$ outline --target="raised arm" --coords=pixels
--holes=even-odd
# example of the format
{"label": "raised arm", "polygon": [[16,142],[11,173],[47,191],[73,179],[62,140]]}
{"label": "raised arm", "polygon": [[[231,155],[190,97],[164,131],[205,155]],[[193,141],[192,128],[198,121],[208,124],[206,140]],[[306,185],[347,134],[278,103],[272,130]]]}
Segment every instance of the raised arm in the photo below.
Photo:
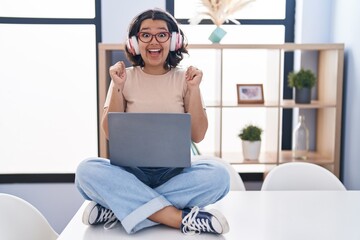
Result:
{"label": "raised arm", "polygon": [[126,79],[126,71],[124,62],[120,61],[110,67],[109,72],[112,80],[110,84],[108,93],[103,111],[102,120],[101,125],[102,123],[102,128],[107,138],[108,138],[109,134],[108,127],[108,112],[124,112],[125,110],[126,103],[122,93]]}
{"label": "raised arm", "polygon": [[202,75],[203,75],[202,71],[192,66],[187,69],[186,76],[187,86],[188,88],[185,98],[186,105],[187,107],[186,111],[191,114],[191,133],[192,141],[196,142],[196,143],[201,141],[204,139],[208,126],[208,121],[206,112],[202,103],[200,88],[200,84],[202,79]]}

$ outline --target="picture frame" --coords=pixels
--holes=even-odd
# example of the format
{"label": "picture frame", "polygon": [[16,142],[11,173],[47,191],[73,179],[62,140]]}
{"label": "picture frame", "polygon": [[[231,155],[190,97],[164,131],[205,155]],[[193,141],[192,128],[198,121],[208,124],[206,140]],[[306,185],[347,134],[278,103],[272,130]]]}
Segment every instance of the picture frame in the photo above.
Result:
{"label": "picture frame", "polygon": [[263,84],[237,84],[237,90],[238,104],[263,104],[264,102]]}

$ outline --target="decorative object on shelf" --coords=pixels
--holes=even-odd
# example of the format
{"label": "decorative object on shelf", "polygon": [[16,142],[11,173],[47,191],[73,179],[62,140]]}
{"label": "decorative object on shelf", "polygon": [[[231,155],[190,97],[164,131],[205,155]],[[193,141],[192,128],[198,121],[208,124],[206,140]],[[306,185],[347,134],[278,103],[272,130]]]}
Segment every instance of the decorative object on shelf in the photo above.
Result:
{"label": "decorative object on shelf", "polygon": [[309,104],[311,101],[311,88],[315,86],[316,82],[316,77],[314,73],[309,69],[305,70],[306,69],[301,69],[300,71],[296,72],[290,72],[288,75],[288,86],[294,88],[295,88],[295,103],[305,104]]}
{"label": "decorative object on shelf", "polygon": [[260,104],[264,103],[263,85],[261,84],[237,84],[237,88],[238,104],[247,103],[260,103]]}
{"label": "decorative object on shelf", "polygon": [[261,145],[261,135],[263,131],[261,128],[255,125],[249,124],[244,127],[241,131],[239,135],[238,135],[242,141],[243,156],[245,160],[256,160],[259,158]]}
{"label": "decorative object on shelf", "polygon": [[233,18],[231,18],[234,13],[239,11],[243,8],[249,3],[256,0],[200,0],[199,3],[200,7],[197,15],[189,20],[190,24],[199,24],[204,17],[208,16],[217,27],[214,30],[209,37],[209,40],[213,43],[219,43],[226,34],[226,31],[220,27],[223,23],[227,23],[230,21],[234,23],[239,25],[240,22]]}
{"label": "decorative object on shelf", "polygon": [[220,42],[224,36],[225,36],[227,32],[222,28],[220,27],[216,27],[212,33],[210,35],[208,39],[213,43],[220,43]]}
{"label": "decorative object on shelf", "polygon": [[292,146],[292,155],[294,159],[297,159],[306,160],[309,148],[309,131],[305,123],[305,117],[301,115],[299,117],[298,123],[294,129],[293,133]]}

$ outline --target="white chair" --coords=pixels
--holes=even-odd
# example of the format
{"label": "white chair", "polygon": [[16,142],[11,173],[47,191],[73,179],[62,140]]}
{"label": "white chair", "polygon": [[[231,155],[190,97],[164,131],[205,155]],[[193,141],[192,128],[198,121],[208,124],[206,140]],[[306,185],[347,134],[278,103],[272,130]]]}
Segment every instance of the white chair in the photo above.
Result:
{"label": "white chair", "polygon": [[324,190],[345,191],[346,189],[339,179],[332,173],[328,170],[318,165],[310,163],[302,162],[291,162],[282,164],[275,167],[268,173],[264,180],[261,190],[264,191],[291,190]]}
{"label": "white chair", "polygon": [[54,240],[58,238],[58,234],[56,233],[42,214],[32,205],[26,201],[18,197],[8,194],[0,193],[0,239],[13,240]]}
{"label": "white chair", "polygon": [[230,163],[225,160],[222,159],[217,157],[200,155],[194,155],[196,156],[192,156],[192,161],[203,160],[207,160],[216,161],[221,163],[225,166],[229,173],[230,177],[230,190],[235,191],[246,191],[245,185],[244,184],[238,172],[232,167]]}

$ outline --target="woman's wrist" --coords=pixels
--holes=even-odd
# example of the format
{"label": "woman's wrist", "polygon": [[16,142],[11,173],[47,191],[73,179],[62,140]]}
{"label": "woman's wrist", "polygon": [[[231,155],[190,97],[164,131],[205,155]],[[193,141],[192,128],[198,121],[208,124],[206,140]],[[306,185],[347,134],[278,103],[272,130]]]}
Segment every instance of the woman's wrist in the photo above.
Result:
{"label": "woman's wrist", "polygon": [[198,84],[197,86],[188,86],[188,90],[190,94],[200,94],[201,90],[200,92],[200,88]]}
{"label": "woman's wrist", "polygon": [[118,84],[113,81],[113,90],[115,90],[117,92],[122,92],[124,87],[124,86],[123,82],[122,84]]}

